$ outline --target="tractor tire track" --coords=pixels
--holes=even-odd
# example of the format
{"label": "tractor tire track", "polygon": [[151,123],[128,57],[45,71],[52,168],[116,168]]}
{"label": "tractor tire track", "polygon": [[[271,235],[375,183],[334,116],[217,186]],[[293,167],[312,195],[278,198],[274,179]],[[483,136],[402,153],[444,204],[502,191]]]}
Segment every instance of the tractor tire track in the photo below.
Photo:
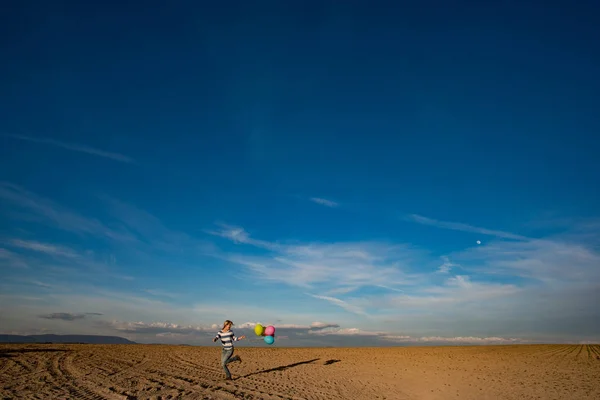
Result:
{"label": "tractor tire track", "polygon": [[[81,391],[85,392],[90,396],[95,396],[94,399],[119,400],[123,399],[123,396],[117,396],[106,388],[102,386],[104,380],[97,377],[93,380],[86,379],[86,376],[93,372],[93,368],[94,367],[85,362],[91,358],[92,354],[74,352],[63,359],[62,367],[64,375],[73,379],[77,384]],[[83,365],[75,366],[75,361],[78,356],[84,361]],[[90,369],[90,366],[92,368],[92,372],[85,373],[85,371]]]}
{"label": "tractor tire track", "polygon": [[22,365],[18,363],[14,360],[10,358],[6,358],[0,376],[0,387],[4,392],[17,393],[18,391],[19,381],[13,379],[9,379],[9,377],[14,376],[26,376],[27,374],[20,373],[23,369]]}
{"label": "tractor tire track", "polygon": [[29,372],[21,373],[19,375],[20,380],[32,377],[36,375],[47,375],[53,358],[46,357],[42,359],[43,363],[38,363],[38,367],[35,369],[19,360],[11,360],[17,365],[18,365]]}
{"label": "tractor tire track", "polygon": [[11,361],[7,358],[4,358],[0,359],[1,364],[0,367],[0,376],[2,376],[4,374],[5,370],[8,370],[10,366]]}
{"label": "tractor tire track", "polygon": [[563,358],[559,355],[565,350],[565,346],[560,346],[548,352],[540,354],[540,356],[546,359],[550,362],[554,362],[557,359]]}
{"label": "tractor tire track", "polygon": [[[199,371],[200,373],[201,386],[206,389],[224,391],[226,391],[235,395],[241,395],[240,391],[245,392],[244,396],[251,398],[268,396],[271,398],[279,398],[281,397],[279,393],[267,393],[256,388],[251,388],[243,387],[239,389],[232,390],[227,383],[223,383],[224,374],[223,370],[192,362],[180,357],[174,356],[170,356],[174,362],[172,365],[176,365],[188,375],[197,376]],[[239,384],[239,378],[232,384],[234,387]],[[181,367],[182,364],[188,367]]]}
{"label": "tractor tire track", "polygon": [[77,377],[77,373],[72,364],[72,358],[74,355],[65,352],[52,360],[50,374],[54,381],[55,386],[61,388],[64,394],[68,396],[67,398],[75,398],[85,400],[104,400],[123,399],[123,397],[117,397],[110,395],[107,396],[99,392],[88,387],[86,383]]}
{"label": "tractor tire track", "polygon": [[579,361],[580,355],[584,349],[585,347],[585,345],[580,345],[578,348],[577,354],[575,355],[575,359]]}
{"label": "tractor tire track", "polygon": [[121,380],[132,376],[136,376],[137,372],[143,371],[148,367],[153,365],[156,362],[145,356],[141,361],[131,364],[119,370],[112,372],[106,376],[107,379],[113,382],[117,382]]}
{"label": "tractor tire track", "polygon": [[551,345],[547,346],[543,346],[537,349],[537,351],[532,351],[531,356],[535,358],[540,357],[545,357],[550,355],[554,353],[559,350],[558,346],[554,345]]}
{"label": "tractor tire track", "polygon": [[147,379],[157,384],[170,389],[182,393],[187,391],[218,395],[219,392],[223,392],[228,393],[236,397],[246,399],[279,399],[280,397],[267,393],[254,391],[247,388],[238,388],[236,384],[231,384],[221,383],[202,377],[189,378],[169,369],[163,369],[159,370],[148,370],[146,373]]}
{"label": "tractor tire track", "polygon": [[[269,395],[274,398],[291,399],[305,399],[311,395],[301,389],[297,388],[293,388],[283,383],[276,384],[271,381],[253,377],[253,372],[241,375],[234,381],[236,385],[242,385],[242,388],[247,391],[257,392],[262,396]],[[175,355],[170,355],[174,362],[173,365],[177,363],[184,364],[194,369],[202,371],[202,375],[208,375],[219,381],[223,380],[224,374],[222,369],[195,363]],[[270,371],[265,371],[266,373],[271,372],[277,372],[277,367]],[[294,395],[290,394],[290,391],[296,391]],[[268,390],[267,394],[264,390]],[[188,375],[191,372],[187,371]]]}
{"label": "tractor tire track", "polygon": [[[192,393],[196,390],[206,391],[203,387],[194,386],[194,380],[177,373],[172,373],[170,363],[166,362],[160,357],[157,359],[150,359],[146,357],[127,368],[119,371],[108,377],[107,376],[109,391],[134,398],[182,398],[187,393]],[[208,388],[210,385],[208,381],[204,386]]]}
{"label": "tractor tire track", "polygon": [[581,347],[577,345],[571,345],[568,350],[564,353],[564,357],[567,357],[571,355],[575,352]]}
{"label": "tractor tire track", "polygon": [[135,363],[114,359],[113,357],[109,358],[104,358],[94,357],[93,354],[85,355],[86,359],[85,366],[88,372],[86,375],[93,375],[98,374],[104,378],[111,376],[124,369],[130,368]]}
{"label": "tractor tire track", "polygon": [[[241,395],[241,392],[246,392],[245,396],[260,396],[257,398],[294,399],[298,398],[285,393],[287,391],[280,385],[276,385],[254,378],[248,378],[243,375],[234,380],[231,385],[242,386],[234,391],[223,389],[225,387],[229,387],[229,383],[217,384],[218,390],[225,390],[236,395]],[[206,376],[210,377],[214,389],[214,381],[223,382],[224,374],[223,370],[196,363],[174,355],[170,355],[173,361],[172,365],[185,364],[188,368],[183,367],[187,375],[197,376],[196,371],[200,371],[202,379],[206,381]],[[268,392],[263,391],[268,388]]]}
{"label": "tractor tire track", "polygon": [[569,346],[564,345],[561,345],[557,346],[544,353],[540,354],[541,355],[547,357],[552,357],[564,351]]}
{"label": "tractor tire track", "polygon": [[559,362],[569,355],[569,353],[573,351],[576,347],[577,346],[564,345],[566,346],[562,346],[551,354],[547,354],[546,356],[549,361],[555,362]]}
{"label": "tractor tire track", "polygon": [[[15,372],[20,376],[24,376],[31,372],[31,369],[29,368],[21,362],[17,360],[13,360],[12,358],[6,358],[4,362],[4,364],[1,371],[0,372],[9,374],[7,373],[11,371],[12,370],[19,370],[19,372]],[[0,377],[2,376],[1,374]]]}
{"label": "tractor tire track", "polygon": [[596,358],[596,360],[600,360],[600,345],[590,345],[590,349],[592,353],[592,355],[591,353],[592,359]]}

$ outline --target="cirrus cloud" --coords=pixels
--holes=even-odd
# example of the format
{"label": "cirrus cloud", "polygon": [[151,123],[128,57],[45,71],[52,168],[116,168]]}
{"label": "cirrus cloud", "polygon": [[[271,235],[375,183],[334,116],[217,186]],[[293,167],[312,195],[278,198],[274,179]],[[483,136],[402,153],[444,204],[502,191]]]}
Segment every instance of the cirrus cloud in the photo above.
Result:
{"label": "cirrus cloud", "polygon": [[339,204],[338,203],[327,199],[317,197],[314,197],[310,198],[310,201],[317,204],[322,205],[327,207],[332,208],[338,207]]}

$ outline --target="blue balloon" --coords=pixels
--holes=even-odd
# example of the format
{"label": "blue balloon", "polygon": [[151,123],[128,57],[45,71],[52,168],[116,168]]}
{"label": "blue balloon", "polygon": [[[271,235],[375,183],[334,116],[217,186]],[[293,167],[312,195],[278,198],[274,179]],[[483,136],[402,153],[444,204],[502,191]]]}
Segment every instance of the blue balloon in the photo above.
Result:
{"label": "blue balloon", "polygon": [[274,337],[272,336],[264,336],[264,339],[265,343],[269,344],[270,345],[274,343]]}

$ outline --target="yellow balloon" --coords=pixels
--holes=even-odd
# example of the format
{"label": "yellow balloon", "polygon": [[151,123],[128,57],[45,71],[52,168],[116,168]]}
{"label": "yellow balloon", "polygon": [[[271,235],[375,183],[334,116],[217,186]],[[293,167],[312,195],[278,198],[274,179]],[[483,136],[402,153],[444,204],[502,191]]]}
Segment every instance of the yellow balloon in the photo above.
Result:
{"label": "yellow balloon", "polygon": [[256,324],[254,330],[254,331],[257,336],[261,336],[263,333],[265,328],[260,324]]}

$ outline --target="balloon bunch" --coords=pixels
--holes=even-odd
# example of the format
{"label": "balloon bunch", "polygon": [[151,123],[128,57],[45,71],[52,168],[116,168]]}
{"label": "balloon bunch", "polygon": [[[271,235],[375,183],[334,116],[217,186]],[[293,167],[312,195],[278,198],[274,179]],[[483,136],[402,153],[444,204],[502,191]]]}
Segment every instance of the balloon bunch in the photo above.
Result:
{"label": "balloon bunch", "polygon": [[267,326],[266,328],[264,327],[260,324],[256,324],[254,330],[255,334],[258,336],[263,336],[264,338],[265,343],[269,344],[270,345],[274,343],[275,339],[274,340],[275,334],[275,327],[271,325]]}

